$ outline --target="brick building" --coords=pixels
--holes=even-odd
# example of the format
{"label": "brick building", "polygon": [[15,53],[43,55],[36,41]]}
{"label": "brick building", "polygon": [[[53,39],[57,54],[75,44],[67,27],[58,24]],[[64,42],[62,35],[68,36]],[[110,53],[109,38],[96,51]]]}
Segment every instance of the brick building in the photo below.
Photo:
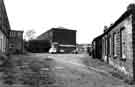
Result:
{"label": "brick building", "polygon": [[[14,41],[14,46],[16,46],[16,48],[21,49],[23,48],[20,46],[18,46],[24,42],[22,42],[23,40],[22,33],[24,32],[20,31],[17,31],[11,30],[7,14],[6,9],[4,3],[4,1],[2,0],[0,0],[0,51],[2,51],[4,53],[8,53],[10,51],[9,48],[10,46],[10,49],[13,45],[11,47],[11,42],[13,44]],[[15,32],[15,37],[14,37],[10,34],[12,33]]]}
{"label": "brick building", "polygon": [[56,47],[58,52],[59,52],[63,51],[67,53],[72,51],[76,49],[76,30],[71,30],[63,28],[53,28],[51,29],[37,37],[38,40],[49,40],[51,44],[52,48],[54,45]]}
{"label": "brick building", "polygon": [[0,0],[0,51],[4,52],[2,53],[7,53],[8,49],[8,41],[9,37],[10,27],[8,17],[6,11],[5,4],[4,6],[4,1],[2,0]]}
{"label": "brick building", "polygon": [[23,31],[21,31],[11,30],[9,36],[10,34],[9,41],[9,49],[10,53],[22,53],[24,48],[23,39]]}
{"label": "brick building", "polygon": [[106,29],[105,30],[103,34],[95,38],[92,43],[93,47],[93,53],[94,57],[99,57],[101,59],[117,68],[119,70],[130,76],[135,78],[135,5],[130,5],[130,7],[128,7],[127,11],[122,14],[118,20],[112,24],[111,25],[111,26]]}

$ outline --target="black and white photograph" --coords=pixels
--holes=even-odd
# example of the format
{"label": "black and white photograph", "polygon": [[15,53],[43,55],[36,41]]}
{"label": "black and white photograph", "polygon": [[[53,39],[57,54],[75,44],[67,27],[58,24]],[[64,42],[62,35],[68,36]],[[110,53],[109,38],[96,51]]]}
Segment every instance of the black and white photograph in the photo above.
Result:
{"label": "black and white photograph", "polygon": [[135,87],[135,0],[0,0],[0,87]]}

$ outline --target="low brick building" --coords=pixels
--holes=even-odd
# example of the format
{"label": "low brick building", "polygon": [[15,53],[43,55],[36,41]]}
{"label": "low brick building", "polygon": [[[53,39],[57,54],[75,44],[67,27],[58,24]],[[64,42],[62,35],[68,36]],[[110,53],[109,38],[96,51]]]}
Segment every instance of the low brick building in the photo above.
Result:
{"label": "low brick building", "polygon": [[104,33],[93,40],[93,52],[94,56],[99,57],[105,61],[106,62],[112,65],[129,76],[134,77],[135,80],[135,5],[131,4],[128,8],[126,12],[113,24],[104,31]]}
{"label": "low brick building", "polygon": [[22,53],[24,48],[23,39],[23,31],[10,30],[12,31],[10,31],[9,44],[9,52],[12,53]]}

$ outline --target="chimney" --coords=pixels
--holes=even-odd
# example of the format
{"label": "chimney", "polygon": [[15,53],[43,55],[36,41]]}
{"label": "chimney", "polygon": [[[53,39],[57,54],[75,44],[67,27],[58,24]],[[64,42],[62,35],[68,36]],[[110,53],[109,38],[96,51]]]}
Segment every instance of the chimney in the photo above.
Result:
{"label": "chimney", "polygon": [[127,10],[135,10],[135,3],[132,3],[127,6]]}
{"label": "chimney", "polygon": [[108,27],[106,26],[104,26],[104,31],[105,33],[108,29]]}

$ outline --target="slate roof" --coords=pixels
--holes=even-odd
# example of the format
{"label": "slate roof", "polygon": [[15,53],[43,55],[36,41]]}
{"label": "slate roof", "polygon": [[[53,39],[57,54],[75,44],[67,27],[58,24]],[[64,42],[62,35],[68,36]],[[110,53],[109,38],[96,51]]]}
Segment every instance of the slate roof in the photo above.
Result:
{"label": "slate roof", "polygon": [[0,28],[3,33],[7,36],[9,35],[9,34],[10,29],[11,31],[10,26],[7,14],[6,9],[4,3],[4,1],[2,0],[0,0]]}
{"label": "slate roof", "polygon": [[114,23],[114,24],[111,25],[108,29],[109,30],[107,30],[102,34],[93,39],[93,41],[97,39],[102,38],[102,37],[113,29],[126,18],[130,16],[132,13],[133,15],[133,11],[134,13],[135,11],[134,9],[130,9],[132,10],[128,10],[123,13]]}

